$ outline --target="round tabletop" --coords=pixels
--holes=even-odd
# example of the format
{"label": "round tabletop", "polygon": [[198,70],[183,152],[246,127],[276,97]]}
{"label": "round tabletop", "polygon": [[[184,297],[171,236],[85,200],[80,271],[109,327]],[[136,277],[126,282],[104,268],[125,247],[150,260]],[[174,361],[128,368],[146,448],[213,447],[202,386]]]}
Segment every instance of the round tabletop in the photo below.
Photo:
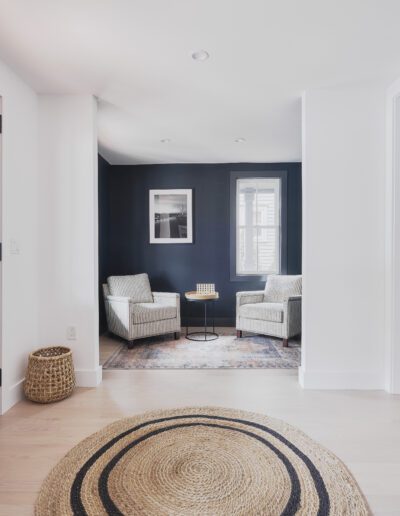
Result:
{"label": "round tabletop", "polygon": [[189,301],[211,301],[219,299],[219,294],[218,292],[210,293],[199,293],[195,291],[185,292],[185,298]]}

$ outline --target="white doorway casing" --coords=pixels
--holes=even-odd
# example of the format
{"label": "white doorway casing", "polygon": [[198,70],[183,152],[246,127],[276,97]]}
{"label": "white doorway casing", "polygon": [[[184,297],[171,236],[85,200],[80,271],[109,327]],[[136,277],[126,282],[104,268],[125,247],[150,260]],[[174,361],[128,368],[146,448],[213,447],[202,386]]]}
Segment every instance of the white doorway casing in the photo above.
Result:
{"label": "white doorway casing", "polygon": [[[102,370],[99,363],[98,298],[98,252],[97,133],[96,127],[97,103],[91,95],[38,95],[39,127],[39,167],[38,218],[40,231],[38,236],[40,255],[38,271],[41,297],[38,309],[38,333],[40,346],[51,346],[55,342],[63,343],[72,349],[77,385],[83,387],[95,387],[101,382]],[[70,327],[72,331],[72,337],[68,336]]]}
{"label": "white doorway casing", "polygon": [[[2,240],[2,157],[3,159],[2,152],[2,98],[0,95],[0,239],[1,245],[3,245]],[[0,414],[2,414],[2,390],[1,386],[2,358],[2,257],[0,257]],[[2,252],[1,248],[0,255]]]}
{"label": "white doorway casing", "polygon": [[386,236],[385,297],[385,326],[386,330],[385,339],[385,389],[391,393],[400,393],[400,78],[388,88],[386,103]]}

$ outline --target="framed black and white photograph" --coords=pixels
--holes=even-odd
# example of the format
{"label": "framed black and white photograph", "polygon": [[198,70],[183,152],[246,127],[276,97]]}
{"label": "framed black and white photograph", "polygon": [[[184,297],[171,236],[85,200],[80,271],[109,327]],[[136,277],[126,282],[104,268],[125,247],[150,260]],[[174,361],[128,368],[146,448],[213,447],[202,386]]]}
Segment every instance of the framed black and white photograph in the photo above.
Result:
{"label": "framed black and white photograph", "polygon": [[150,228],[150,243],[172,244],[175,243],[193,243],[192,206],[192,189],[171,189],[169,190],[150,190],[149,204]]}

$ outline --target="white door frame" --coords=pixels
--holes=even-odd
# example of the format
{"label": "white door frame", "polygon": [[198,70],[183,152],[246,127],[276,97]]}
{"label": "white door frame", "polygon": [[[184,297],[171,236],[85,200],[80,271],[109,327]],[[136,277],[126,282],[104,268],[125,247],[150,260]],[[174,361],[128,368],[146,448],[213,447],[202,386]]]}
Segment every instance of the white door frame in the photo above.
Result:
{"label": "white door frame", "polygon": [[0,380],[0,415],[4,414],[3,413],[3,391],[2,384],[4,383],[3,376],[3,345],[2,347],[3,340],[2,336],[3,306],[3,293],[2,289],[3,283],[3,276],[2,268],[4,248],[3,242],[3,229],[2,225],[3,219],[3,215],[2,211],[3,205],[2,193],[3,189],[2,187],[3,153],[3,123],[4,121],[2,116],[3,112],[3,98],[0,94],[0,116],[1,120],[0,122],[1,126],[0,133],[0,240],[2,247],[1,251],[0,268],[0,369],[1,373]]}
{"label": "white door frame", "polygon": [[400,393],[400,79],[391,85],[387,92],[386,105],[386,214],[385,234],[386,247],[385,284],[385,389],[391,393]]}

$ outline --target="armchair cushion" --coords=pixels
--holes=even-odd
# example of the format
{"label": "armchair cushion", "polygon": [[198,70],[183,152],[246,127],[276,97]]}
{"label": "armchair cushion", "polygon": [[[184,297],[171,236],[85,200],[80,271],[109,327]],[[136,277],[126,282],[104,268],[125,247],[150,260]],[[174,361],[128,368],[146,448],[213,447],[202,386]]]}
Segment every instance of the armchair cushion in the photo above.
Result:
{"label": "armchair cushion", "polygon": [[302,295],[302,275],[270,275],[267,280],[264,293],[264,301],[270,303],[282,303],[291,297]]}
{"label": "armchair cushion", "polygon": [[284,316],[284,307],[283,303],[268,303],[263,302],[259,303],[246,304],[241,305],[239,309],[239,316],[249,319],[256,319],[265,321],[282,323]]}
{"label": "armchair cushion", "polygon": [[160,303],[155,303],[137,303],[132,306],[132,320],[133,324],[138,324],[149,323],[169,319],[173,319],[177,317],[177,310],[176,305],[174,306],[169,305]]}
{"label": "armchair cushion", "polygon": [[142,274],[119,276],[110,276],[107,280],[110,296],[128,297],[134,303],[153,303],[153,298],[147,273]]}

